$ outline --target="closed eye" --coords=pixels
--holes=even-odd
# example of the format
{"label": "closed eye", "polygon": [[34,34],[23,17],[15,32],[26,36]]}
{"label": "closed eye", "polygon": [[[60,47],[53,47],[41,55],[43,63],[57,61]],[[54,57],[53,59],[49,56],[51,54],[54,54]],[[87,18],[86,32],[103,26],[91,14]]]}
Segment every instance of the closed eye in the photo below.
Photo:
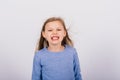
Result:
{"label": "closed eye", "polygon": [[61,31],[61,29],[57,29],[57,31]]}
{"label": "closed eye", "polygon": [[51,31],[53,30],[49,30],[47,31]]}

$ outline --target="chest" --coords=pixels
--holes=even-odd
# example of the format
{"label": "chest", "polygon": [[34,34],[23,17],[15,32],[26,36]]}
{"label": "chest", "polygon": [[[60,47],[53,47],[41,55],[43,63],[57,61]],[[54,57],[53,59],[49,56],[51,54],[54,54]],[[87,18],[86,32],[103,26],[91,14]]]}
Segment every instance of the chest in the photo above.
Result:
{"label": "chest", "polygon": [[57,71],[61,69],[73,68],[73,55],[71,54],[52,54],[50,55],[49,53],[47,56],[46,54],[43,58],[42,56],[41,62],[42,68],[43,70],[52,71]]}

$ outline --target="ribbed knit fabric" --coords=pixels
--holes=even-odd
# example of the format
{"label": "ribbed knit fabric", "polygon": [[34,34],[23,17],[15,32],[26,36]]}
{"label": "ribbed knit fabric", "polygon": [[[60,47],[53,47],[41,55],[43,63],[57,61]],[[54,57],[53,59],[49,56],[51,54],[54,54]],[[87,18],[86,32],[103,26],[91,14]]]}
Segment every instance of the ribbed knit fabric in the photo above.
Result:
{"label": "ribbed knit fabric", "polygon": [[60,52],[52,52],[48,50],[47,49],[46,47],[42,49],[37,52],[36,53],[34,57],[33,64],[32,79],[33,80],[82,80],[80,72],[80,69],[78,56],[76,51],[75,48],[71,47],[67,45],[66,45],[64,50]]}

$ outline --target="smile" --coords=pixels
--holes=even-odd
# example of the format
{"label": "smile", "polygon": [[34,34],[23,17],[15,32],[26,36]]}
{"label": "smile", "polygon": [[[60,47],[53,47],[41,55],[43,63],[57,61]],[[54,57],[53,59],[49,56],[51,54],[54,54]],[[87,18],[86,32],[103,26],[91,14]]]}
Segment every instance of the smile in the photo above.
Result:
{"label": "smile", "polygon": [[52,36],[51,39],[54,40],[58,40],[59,38],[59,36]]}

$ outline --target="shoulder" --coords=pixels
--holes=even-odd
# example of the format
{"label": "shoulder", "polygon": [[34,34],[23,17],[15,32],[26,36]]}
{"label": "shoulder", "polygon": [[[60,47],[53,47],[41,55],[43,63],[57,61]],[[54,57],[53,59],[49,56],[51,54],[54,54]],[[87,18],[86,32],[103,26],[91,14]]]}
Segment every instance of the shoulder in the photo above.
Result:
{"label": "shoulder", "polygon": [[35,52],[35,57],[40,57],[44,55],[46,53],[44,48]]}
{"label": "shoulder", "polygon": [[76,49],[72,46],[66,45],[67,52],[68,51],[74,53],[76,53]]}

